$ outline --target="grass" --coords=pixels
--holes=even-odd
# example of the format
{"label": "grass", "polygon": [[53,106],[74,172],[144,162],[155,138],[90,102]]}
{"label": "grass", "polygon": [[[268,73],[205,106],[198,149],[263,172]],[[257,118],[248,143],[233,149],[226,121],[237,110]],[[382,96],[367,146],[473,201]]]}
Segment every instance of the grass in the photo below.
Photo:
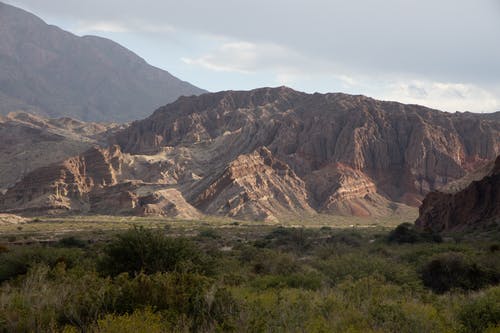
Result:
{"label": "grass", "polygon": [[29,222],[18,224],[0,224],[0,242],[12,242],[13,237],[17,243],[43,242],[50,242],[66,236],[77,235],[90,239],[94,238],[101,239],[103,234],[107,235],[137,226],[162,229],[170,228],[180,235],[191,236],[196,234],[198,229],[204,227],[245,230],[273,228],[277,226],[314,228],[329,227],[343,229],[371,228],[379,231],[393,228],[401,223],[414,221],[416,217],[416,210],[410,210],[401,215],[384,217],[364,218],[348,216],[320,215],[306,217],[300,220],[296,218],[288,219],[279,222],[241,221],[224,217],[207,217],[197,220],[186,220],[158,217],[115,216],[91,215],[47,216],[32,217]]}
{"label": "grass", "polygon": [[[390,227],[383,223],[350,224],[354,220],[345,219],[335,227],[325,226],[322,221],[307,221],[309,227],[305,228],[291,220],[287,226],[220,219],[185,221],[151,218],[74,216],[65,218],[40,218],[38,222],[24,224],[22,230],[15,228],[2,237],[7,240],[0,249],[0,331],[109,332],[124,331],[193,332],[477,332],[498,328],[500,296],[500,243],[494,239],[476,241],[469,239],[439,243],[424,237],[417,237],[408,244],[405,237],[396,238],[402,242],[389,242]],[[53,233],[25,228],[36,223],[51,229]],[[425,276],[437,277],[442,284],[426,283]],[[33,241],[32,245],[21,242],[25,236]],[[36,244],[49,238],[52,242]],[[17,241],[9,242],[8,237],[15,237]]]}

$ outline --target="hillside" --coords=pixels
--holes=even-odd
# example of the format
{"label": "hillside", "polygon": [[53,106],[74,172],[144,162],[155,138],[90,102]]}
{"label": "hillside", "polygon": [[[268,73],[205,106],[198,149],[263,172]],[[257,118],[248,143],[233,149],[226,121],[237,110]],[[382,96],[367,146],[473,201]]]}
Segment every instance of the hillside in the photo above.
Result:
{"label": "hillside", "polygon": [[137,55],[111,40],[93,36],[78,37],[55,26],[49,25],[37,17],[25,11],[0,2],[0,114],[6,114],[13,111],[26,111],[53,118],[66,116],[86,121],[99,121],[124,122],[145,117],[153,110],[160,106],[175,100],[180,96],[200,94],[204,91],[186,82],[182,81],[165,71],[151,66]]}
{"label": "hillside", "polygon": [[478,229],[486,227],[486,228],[494,226],[497,230],[500,223],[500,155],[496,160],[482,168],[472,173],[472,176],[466,177],[459,182],[460,186],[449,188],[444,191],[436,191],[428,194],[422,204],[416,224],[420,229],[431,230],[435,232]]}
{"label": "hillside", "polygon": [[[153,114],[110,137],[111,148],[88,151],[73,162],[35,171],[6,194],[0,207],[6,211],[62,209],[87,212],[168,215],[201,213],[247,219],[274,220],[292,215],[337,214],[365,217],[391,215],[410,206],[417,207],[427,193],[458,179],[497,156],[500,151],[500,122],[497,116],[466,113],[447,113],[415,105],[378,101],[367,97],[342,94],[305,94],[285,87],[256,89],[251,91],[229,91],[192,97],[184,97],[158,110]],[[38,179],[37,187],[44,188],[43,196],[31,195],[32,179]],[[93,156],[91,164],[86,154]],[[69,165],[81,165],[78,170]]]}
{"label": "hillside", "polygon": [[10,113],[6,116],[0,116],[0,191],[4,191],[19,181],[27,174],[33,170],[43,166],[58,162],[70,157],[84,152],[95,144],[104,143],[109,135],[126,126],[110,123],[88,123],[65,117],[52,119],[21,112]]}

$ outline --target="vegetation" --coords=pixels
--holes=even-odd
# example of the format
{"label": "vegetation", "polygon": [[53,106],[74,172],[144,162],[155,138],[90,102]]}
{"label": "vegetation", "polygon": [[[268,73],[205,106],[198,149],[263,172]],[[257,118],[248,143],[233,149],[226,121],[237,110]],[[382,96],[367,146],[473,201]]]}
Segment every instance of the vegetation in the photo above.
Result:
{"label": "vegetation", "polygon": [[500,330],[500,253],[497,242],[485,240],[439,241],[433,236],[419,234],[409,225],[400,226],[392,231],[320,228],[249,227],[232,223],[223,228],[212,229],[205,225],[191,232],[182,232],[173,228],[147,229],[143,227],[102,235],[97,239],[88,239],[88,234],[66,237],[43,246],[39,244],[21,245],[3,244],[0,253],[0,332],[494,332]]}

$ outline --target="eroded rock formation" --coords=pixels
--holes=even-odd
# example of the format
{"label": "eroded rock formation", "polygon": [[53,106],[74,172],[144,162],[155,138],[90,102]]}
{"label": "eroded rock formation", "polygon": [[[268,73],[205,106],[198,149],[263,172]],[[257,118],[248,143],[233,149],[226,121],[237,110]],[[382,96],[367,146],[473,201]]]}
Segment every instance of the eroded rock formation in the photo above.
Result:
{"label": "eroded rock formation", "polygon": [[[500,114],[447,113],[419,106],[379,101],[366,97],[341,94],[306,94],[284,87],[259,89],[251,91],[232,91],[182,98],[158,110],[150,117],[138,122],[112,136],[109,143],[120,147],[121,161],[113,167],[115,178],[105,184],[95,181],[90,195],[126,203],[120,211],[135,214],[167,214],[183,210],[188,215],[203,213],[250,219],[277,219],[286,214],[296,215],[321,213],[366,216],[387,215],[408,205],[416,207],[427,193],[462,177],[475,168],[483,165],[500,153]],[[99,200],[93,198],[88,211],[101,211]],[[21,182],[10,192],[17,191],[19,197],[26,197]],[[86,175],[104,167],[98,163],[87,167]],[[6,200],[2,210],[14,207],[16,202]]]}
{"label": "eroded rock formation", "polygon": [[[416,222],[417,227],[426,230],[431,230],[435,232],[450,231],[462,229],[472,229],[492,225],[500,226],[500,155],[493,163],[489,164],[487,168],[482,168],[475,173],[473,178],[468,177],[460,182],[460,186],[455,187],[456,193],[449,189],[445,192],[439,191],[432,192],[428,194],[419,210],[419,216]],[[474,180],[482,173],[483,177],[478,180]],[[471,180],[468,185],[464,185],[467,180]]]}
{"label": "eroded rock formation", "polygon": [[13,112],[5,116],[0,116],[0,191],[4,192],[7,188],[12,186],[30,172],[37,168],[61,161],[84,152],[95,144],[106,142],[106,137],[113,134],[113,132],[125,127],[124,125],[113,124],[89,123],[67,118],[50,119],[22,112]]}

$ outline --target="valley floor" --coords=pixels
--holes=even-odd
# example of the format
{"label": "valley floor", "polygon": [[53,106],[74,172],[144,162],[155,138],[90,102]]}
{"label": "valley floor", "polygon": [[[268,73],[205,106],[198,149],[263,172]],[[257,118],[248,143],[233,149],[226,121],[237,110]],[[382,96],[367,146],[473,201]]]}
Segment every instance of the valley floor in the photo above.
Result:
{"label": "valley floor", "polygon": [[240,229],[245,230],[274,228],[279,226],[290,227],[301,227],[314,228],[329,227],[341,229],[355,229],[364,228],[391,229],[404,222],[413,222],[418,215],[417,209],[409,209],[399,214],[383,217],[371,217],[367,218],[350,216],[319,215],[301,220],[291,219],[278,222],[244,221],[221,217],[212,217],[208,216],[202,219],[192,220],[187,220],[157,217],[150,217],[95,215],[44,216],[20,218],[15,217],[11,223],[0,223],[0,242],[11,241],[19,244],[43,242],[54,242],[61,238],[76,234],[99,238],[99,235],[125,230],[135,226],[141,226],[151,228],[171,228],[181,235],[196,233],[199,228],[210,227],[230,229]]}
{"label": "valley floor", "polygon": [[500,244],[496,236],[481,235],[481,241],[464,234],[441,236],[419,233],[409,224],[400,225],[401,219],[364,220],[352,218],[322,217],[314,221],[267,224],[220,219],[187,221],[152,218],[93,216],[74,216],[62,218],[35,217],[24,223],[0,225],[0,332],[344,332],[498,332],[500,328]]}

